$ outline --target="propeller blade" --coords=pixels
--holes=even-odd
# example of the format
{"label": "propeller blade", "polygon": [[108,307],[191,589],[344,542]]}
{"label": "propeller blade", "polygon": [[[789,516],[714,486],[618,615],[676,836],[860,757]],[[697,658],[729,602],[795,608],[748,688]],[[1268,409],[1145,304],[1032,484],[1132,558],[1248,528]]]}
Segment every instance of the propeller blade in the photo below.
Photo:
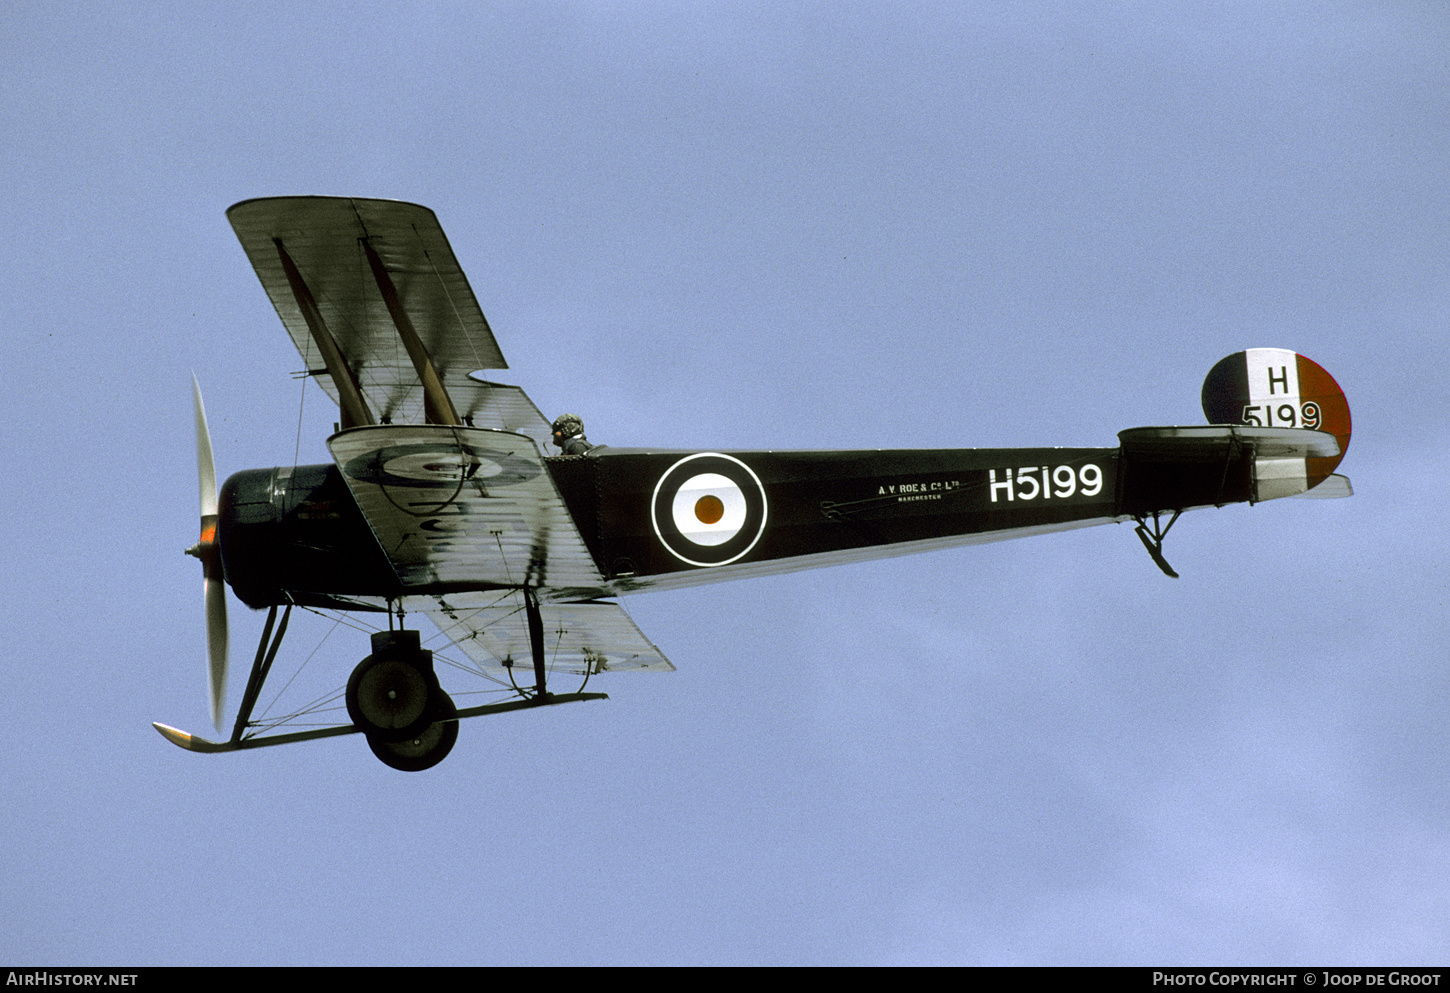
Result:
{"label": "propeller blade", "polygon": [[225,582],[219,577],[209,577],[205,580],[205,603],[208,644],[210,703],[213,722],[218,731],[222,731],[222,712],[225,694],[228,665],[228,629],[226,609]]}
{"label": "propeller blade", "polygon": [[[217,514],[217,487],[213,454],[205,412],[198,380],[193,372],[193,390],[200,501],[200,514],[204,518]],[[203,541],[207,540],[207,536],[203,534]]]}
{"label": "propeller blade", "polygon": [[202,561],[204,577],[204,598],[208,648],[209,693],[212,719],[218,731],[222,730],[222,711],[226,687],[228,663],[228,631],[224,572],[217,535],[217,517],[218,495],[213,454],[199,383],[193,373],[193,391],[201,517],[201,532],[199,542],[187,551]]}

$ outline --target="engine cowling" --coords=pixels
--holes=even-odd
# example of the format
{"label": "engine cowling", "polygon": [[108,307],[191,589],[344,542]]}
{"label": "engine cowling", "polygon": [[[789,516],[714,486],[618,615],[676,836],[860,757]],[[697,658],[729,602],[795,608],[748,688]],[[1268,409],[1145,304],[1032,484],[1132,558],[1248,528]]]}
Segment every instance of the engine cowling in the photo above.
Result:
{"label": "engine cowling", "polygon": [[343,597],[395,597],[401,592],[397,578],[334,464],[247,470],[229,476],[220,492],[218,504],[218,536],[226,580],[240,600],[255,609],[287,602],[316,606],[344,606]]}

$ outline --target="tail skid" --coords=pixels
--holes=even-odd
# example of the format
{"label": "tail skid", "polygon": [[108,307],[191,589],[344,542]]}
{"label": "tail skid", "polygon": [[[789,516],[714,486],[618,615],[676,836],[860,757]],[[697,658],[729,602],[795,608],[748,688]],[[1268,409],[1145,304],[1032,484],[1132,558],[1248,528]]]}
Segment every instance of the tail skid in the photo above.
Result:
{"label": "tail skid", "polygon": [[1150,532],[1145,518],[1138,518],[1138,524],[1135,531],[1150,556],[1163,573],[1171,578],[1179,578],[1179,574],[1171,567],[1162,554],[1163,540],[1171,527],[1177,520],[1182,511],[1175,511],[1166,526],[1159,527],[1159,516],[1156,511],[1153,515],[1153,526]]}

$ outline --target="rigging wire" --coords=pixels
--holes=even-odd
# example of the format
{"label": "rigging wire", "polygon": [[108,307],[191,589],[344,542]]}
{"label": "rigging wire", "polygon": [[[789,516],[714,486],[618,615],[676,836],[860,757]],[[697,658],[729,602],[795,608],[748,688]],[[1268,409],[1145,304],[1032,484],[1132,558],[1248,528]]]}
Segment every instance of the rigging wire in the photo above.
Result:
{"label": "rigging wire", "polygon": [[467,330],[467,325],[459,308],[431,253],[424,242],[416,224],[411,224],[412,229],[418,240],[419,247],[442,291],[445,299],[452,310],[458,325],[458,329],[472,352],[478,368],[484,368],[484,360],[479,356],[477,344]]}
{"label": "rigging wire", "polygon": [[[363,633],[372,634],[382,628],[354,620],[347,611],[322,609],[303,605],[303,609],[321,618],[332,621],[332,625],[260,712],[249,721],[250,737],[285,726],[309,727],[346,724],[346,719],[308,723],[300,722],[299,718],[340,712],[344,709],[340,704],[344,692],[337,689],[328,690],[282,714],[272,714],[281,699],[340,626]],[[450,694],[456,696],[474,696],[489,694],[527,695],[517,684],[512,685],[474,663],[464,662],[435,651],[433,660],[497,685],[461,691]],[[509,591],[500,595],[492,606],[497,606],[513,594]],[[430,639],[449,636],[441,630]],[[512,684],[512,672],[510,668],[509,679]],[[517,614],[517,609],[507,616]]]}
{"label": "rigging wire", "polygon": [[[298,415],[293,467],[294,473],[300,461],[300,442],[304,417],[307,381],[312,377],[305,375],[301,378],[302,388],[299,401],[299,411]],[[307,359],[304,355],[304,365]]]}
{"label": "rigging wire", "polygon": [[[281,696],[301,674],[303,670],[322,647],[331,635],[343,621],[341,613],[334,620],[333,625],[298,667],[286,683],[277,690],[268,704],[256,718],[258,723],[266,719],[272,707],[276,705]],[[304,608],[323,616],[321,612],[311,608]]]}

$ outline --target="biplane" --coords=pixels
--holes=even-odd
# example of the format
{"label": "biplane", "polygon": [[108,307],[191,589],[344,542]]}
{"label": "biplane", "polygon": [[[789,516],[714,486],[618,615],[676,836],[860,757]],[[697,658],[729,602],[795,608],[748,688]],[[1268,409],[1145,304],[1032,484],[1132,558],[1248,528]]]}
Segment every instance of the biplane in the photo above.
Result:
{"label": "biplane", "polygon": [[[1154,563],[1172,578],[1163,539],[1184,510],[1295,496],[1349,496],[1349,481],[1335,472],[1351,436],[1349,407],[1335,380],[1314,362],[1289,350],[1254,347],[1214,364],[1201,389],[1205,426],[1141,427],[1121,431],[1116,447],[835,451],[733,451],[592,447],[560,418],[558,433],[520,388],[488,378],[508,366],[436,216],[422,205],[376,199],[287,197],[246,200],[228,209],[229,221],[311,376],[339,406],[330,463],[238,471],[218,489],[200,389],[194,384],[202,537],[188,550],[203,566],[213,722],[221,732],[228,649],[225,590],[268,615],[229,739],[214,742],[157,723],[165,738],[193,752],[224,752],[360,732],[383,763],[409,772],[433,767],[450,752],[463,718],[607,697],[584,689],[590,677],[612,672],[674,670],[618,603],[620,596],[1128,521]],[[251,717],[295,607],[386,615],[340,694],[348,720],[290,731]],[[472,666],[463,670],[503,688],[503,699],[460,709],[442,685],[428,642],[404,620],[422,613]],[[575,692],[553,693],[548,681],[570,675],[585,680]]]}

